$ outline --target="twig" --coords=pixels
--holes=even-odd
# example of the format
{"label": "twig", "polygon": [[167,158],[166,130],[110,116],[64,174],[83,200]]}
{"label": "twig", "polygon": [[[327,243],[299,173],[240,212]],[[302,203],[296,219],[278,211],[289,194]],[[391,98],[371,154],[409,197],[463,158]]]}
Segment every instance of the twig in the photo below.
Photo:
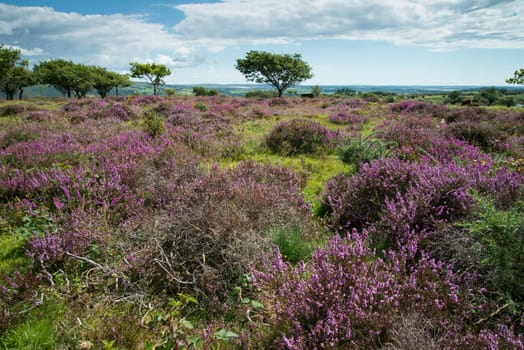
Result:
{"label": "twig", "polygon": [[475,325],[479,325],[480,323],[484,322],[489,319],[496,315],[501,311],[511,305],[511,303],[507,303],[499,308],[487,317],[480,320],[476,322],[475,321]]}
{"label": "twig", "polygon": [[42,293],[40,297],[40,300],[37,300],[34,305],[27,309],[17,312],[18,315],[20,315],[28,312],[43,304],[44,298],[44,294]]}
{"label": "twig", "polygon": [[69,252],[66,252],[66,255],[88,263],[103,270],[107,270],[107,268],[92,260],[91,259],[76,255]]}

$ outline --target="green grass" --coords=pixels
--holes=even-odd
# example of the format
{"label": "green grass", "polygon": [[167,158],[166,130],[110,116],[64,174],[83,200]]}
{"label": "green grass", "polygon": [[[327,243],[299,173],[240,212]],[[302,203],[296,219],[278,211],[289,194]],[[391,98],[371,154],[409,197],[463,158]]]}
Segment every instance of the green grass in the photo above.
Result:
{"label": "green grass", "polygon": [[0,339],[0,349],[13,350],[46,350],[57,349],[59,344],[65,344],[63,337],[58,334],[57,329],[57,325],[65,309],[65,305],[61,303],[42,297],[43,304],[35,307],[24,314],[22,319],[5,333]]}
{"label": "green grass", "polygon": [[14,271],[15,266],[19,270],[23,267],[29,264],[29,261],[22,251],[26,241],[17,236],[19,235],[11,234],[0,235],[0,273],[8,273]]}

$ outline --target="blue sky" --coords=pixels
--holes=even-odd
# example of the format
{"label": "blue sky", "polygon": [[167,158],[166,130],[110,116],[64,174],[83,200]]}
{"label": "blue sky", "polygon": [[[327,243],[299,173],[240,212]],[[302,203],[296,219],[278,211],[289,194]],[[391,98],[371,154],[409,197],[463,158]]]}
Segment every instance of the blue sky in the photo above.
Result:
{"label": "blue sky", "polygon": [[236,59],[244,57],[248,50],[262,50],[280,53],[299,53],[312,66],[314,77],[304,84],[431,85],[505,85],[505,80],[516,70],[524,67],[524,1],[520,0],[219,0],[212,1],[132,0],[46,1],[40,0],[0,1],[0,43],[20,49],[24,57],[33,64],[53,58],[65,58],[81,63],[99,65],[120,72],[127,72],[131,61],[164,63],[173,71],[167,82],[176,84],[241,83],[246,81],[234,67]]}

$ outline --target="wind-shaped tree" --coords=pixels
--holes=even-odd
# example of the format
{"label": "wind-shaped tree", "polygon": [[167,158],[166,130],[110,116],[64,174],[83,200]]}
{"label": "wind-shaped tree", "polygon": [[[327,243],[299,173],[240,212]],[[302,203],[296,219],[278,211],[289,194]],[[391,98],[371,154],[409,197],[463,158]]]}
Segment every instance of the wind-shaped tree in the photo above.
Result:
{"label": "wind-shaped tree", "polygon": [[154,95],[157,95],[160,86],[166,84],[162,78],[171,74],[171,72],[168,67],[162,64],[152,63],[145,63],[131,62],[130,65],[131,77],[135,78],[146,79],[153,85]]}
{"label": "wind-shaped tree", "polygon": [[300,54],[278,54],[262,51],[249,51],[244,59],[238,59],[235,67],[244,75],[247,80],[256,82],[269,84],[276,88],[280,98],[286,89],[303,81],[312,78],[311,68],[307,63],[303,61]]}

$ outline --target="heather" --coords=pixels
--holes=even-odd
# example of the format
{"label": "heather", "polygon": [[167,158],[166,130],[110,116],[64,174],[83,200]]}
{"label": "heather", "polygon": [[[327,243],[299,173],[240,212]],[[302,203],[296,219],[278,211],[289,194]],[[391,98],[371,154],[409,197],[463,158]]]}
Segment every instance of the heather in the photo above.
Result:
{"label": "heather", "polygon": [[365,99],[323,96],[311,99],[297,97],[252,99],[202,95],[198,96],[142,96],[24,101],[19,104],[0,102],[0,343],[4,348],[213,349],[349,349],[471,348],[502,349],[523,348],[524,282],[522,275],[524,244],[522,233],[524,117],[517,109],[458,107],[413,100],[386,103],[376,96]]}

